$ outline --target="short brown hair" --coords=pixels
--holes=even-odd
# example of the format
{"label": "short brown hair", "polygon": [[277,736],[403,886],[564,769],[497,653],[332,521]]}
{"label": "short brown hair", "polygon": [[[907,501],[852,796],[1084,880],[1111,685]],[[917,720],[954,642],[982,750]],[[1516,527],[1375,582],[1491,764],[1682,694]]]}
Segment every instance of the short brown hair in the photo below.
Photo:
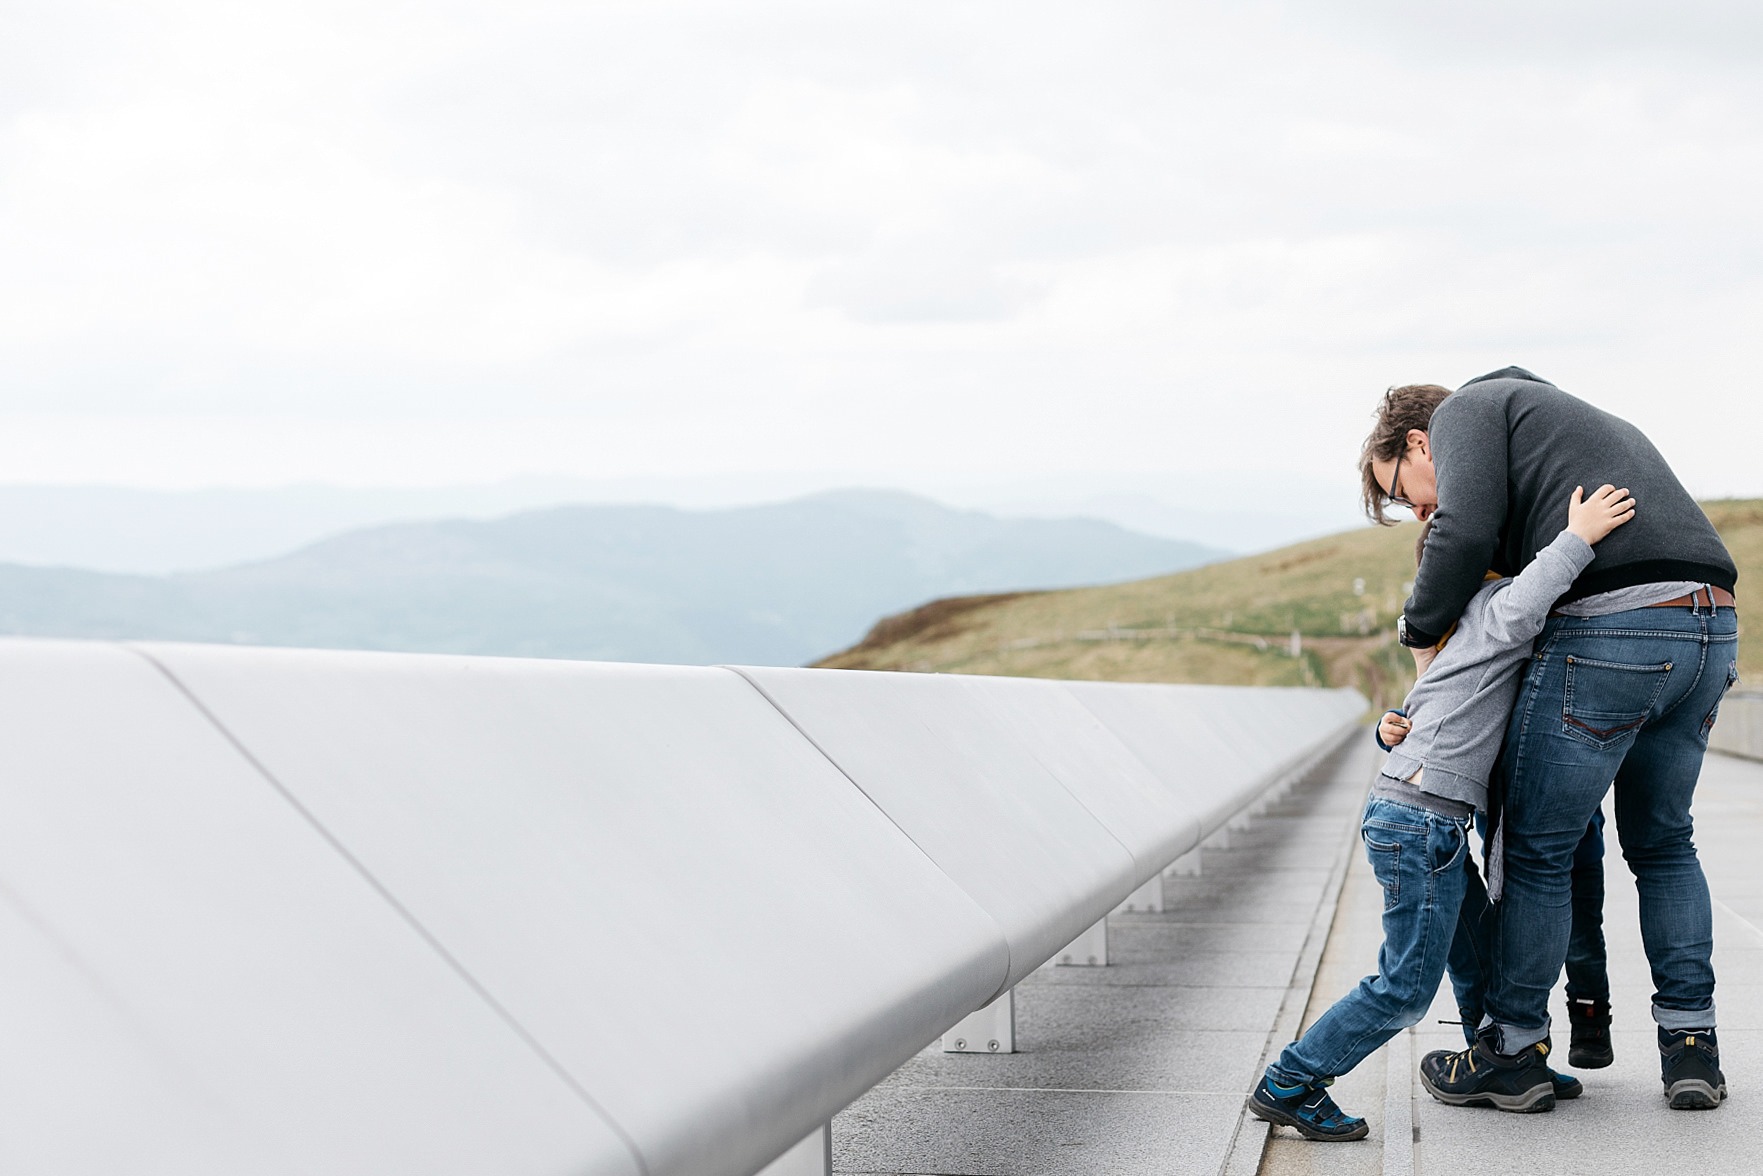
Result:
{"label": "short brown hair", "polygon": [[1428,431],[1433,414],[1438,405],[1451,394],[1451,390],[1437,385],[1421,384],[1393,387],[1388,390],[1376,414],[1374,428],[1364,442],[1359,463],[1362,480],[1362,504],[1367,516],[1380,525],[1392,525],[1397,521],[1386,516],[1384,509],[1388,501],[1388,493],[1373,474],[1373,461],[1392,461],[1405,451],[1409,430]]}

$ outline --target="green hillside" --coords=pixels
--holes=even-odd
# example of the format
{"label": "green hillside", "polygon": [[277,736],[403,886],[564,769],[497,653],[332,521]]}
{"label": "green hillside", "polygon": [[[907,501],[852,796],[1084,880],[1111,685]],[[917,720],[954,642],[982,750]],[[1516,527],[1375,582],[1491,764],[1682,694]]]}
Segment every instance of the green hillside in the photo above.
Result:
{"label": "green hillside", "polygon": [[[1413,576],[1416,523],[1389,528],[1368,527],[1241,559],[1145,580],[1091,588],[944,599],[878,622],[861,644],[817,663],[830,667],[1112,680],[1287,685],[1352,685],[1382,704],[1400,697],[1412,680],[1412,660],[1393,640],[1393,626]],[[1705,503],[1740,567],[1740,595],[1763,584],[1763,499]],[[1741,634],[1741,668],[1763,666],[1763,643],[1754,625]],[[1291,656],[1292,632],[1299,633],[1299,656]]]}

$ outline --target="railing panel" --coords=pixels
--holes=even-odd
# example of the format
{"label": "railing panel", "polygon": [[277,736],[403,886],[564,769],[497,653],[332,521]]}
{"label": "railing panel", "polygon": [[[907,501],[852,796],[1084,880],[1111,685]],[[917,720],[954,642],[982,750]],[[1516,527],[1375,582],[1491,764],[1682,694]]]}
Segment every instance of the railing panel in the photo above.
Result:
{"label": "railing panel", "polygon": [[735,673],[719,669],[159,645],[145,647],[630,1135],[652,1176],[755,1169],[819,1125],[1004,983],[1005,945],[997,926],[768,703]]}
{"label": "railing panel", "polygon": [[1351,692],[1256,690],[798,670],[743,670],[240,648],[0,640],[0,1008],[0,1159],[9,1174],[123,1172],[551,1173],[746,1176],[803,1139],[909,1057],[1103,919],[1112,907],[1338,734],[1364,704]]}
{"label": "railing panel", "polygon": [[1315,742],[1330,738],[1364,711],[1364,698],[1351,690],[1297,690],[1090,682],[1068,682],[1064,686],[1108,727],[1173,793],[1192,805],[1204,836],[1220,829],[1278,774],[1314,751]]}
{"label": "railing panel", "polygon": [[200,1176],[241,1173],[635,1174],[633,1157],[604,1120],[545,1063],[147,661],[119,647],[84,643],[0,641],[0,1014],[0,1167],[10,1176],[108,1176],[141,1171]]}
{"label": "railing panel", "polygon": [[1012,726],[962,676],[743,667],[744,673],[965,891],[1000,923],[1011,949],[1010,973],[997,992],[1017,982],[1101,917],[1137,884],[1134,856],[1029,749]]}
{"label": "railing panel", "polygon": [[1050,771],[1133,855],[1140,880],[1156,873],[1201,841],[1200,822],[1192,806],[1162,783],[1137,756],[1060,682],[1033,679],[972,676],[958,679],[999,717],[1021,748]]}

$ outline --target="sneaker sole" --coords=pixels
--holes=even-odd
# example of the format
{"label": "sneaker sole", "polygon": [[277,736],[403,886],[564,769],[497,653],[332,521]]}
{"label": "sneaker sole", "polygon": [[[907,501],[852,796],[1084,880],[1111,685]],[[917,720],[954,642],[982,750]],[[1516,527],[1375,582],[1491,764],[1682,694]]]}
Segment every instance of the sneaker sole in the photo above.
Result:
{"label": "sneaker sole", "polygon": [[1322,1142],[1342,1142],[1362,1139],[1370,1132],[1368,1123],[1362,1122],[1348,1132],[1335,1134],[1322,1132],[1304,1123],[1295,1116],[1276,1108],[1266,1106],[1258,1102],[1251,1096],[1246,1102],[1247,1109],[1256,1117],[1271,1124],[1291,1127],[1306,1139]]}
{"label": "sneaker sole", "polygon": [[1572,1067],[1580,1069],[1598,1069],[1607,1067],[1613,1064],[1614,1058],[1613,1048],[1606,1047],[1602,1050],[1570,1046],[1569,1063]]}
{"label": "sneaker sole", "polygon": [[1694,1079],[1684,1079],[1670,1085],[1664,1092],[1671,1109],[1698,1110],[1715,1109],[1728,1096],[1724,1082],[1717,1086],[1702,1080]]}
{"label": "sneaker sole", "polygon": [[1488,1107],[1512,1113],[1542,1113],[1552,1111],[1557,1102],[1552,1083],[1544,1083],[1517,1094],[1505,1094],[1486,1092],[1464,1095],[1442,1091],[1422,1072],[1421,1080],[1428,1092],[1437,1100],[1448,1105],[1471,1107]]}

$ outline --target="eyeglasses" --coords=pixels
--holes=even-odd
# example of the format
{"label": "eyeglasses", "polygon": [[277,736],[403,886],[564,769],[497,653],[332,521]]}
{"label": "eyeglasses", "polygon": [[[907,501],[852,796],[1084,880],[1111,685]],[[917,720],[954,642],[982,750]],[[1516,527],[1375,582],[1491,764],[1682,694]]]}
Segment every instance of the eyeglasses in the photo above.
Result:
{"label": "eyeglasses", "polygon": [[1392,470],[1392,475],[1389,489],[1386,494],[1389,502],[1393,505],[1414,509],[1414,503],[1398,493],[1399,483],[1399,473],[1402,460],[1405,455],[1405,450],[1398,453],[1395,465]]}

